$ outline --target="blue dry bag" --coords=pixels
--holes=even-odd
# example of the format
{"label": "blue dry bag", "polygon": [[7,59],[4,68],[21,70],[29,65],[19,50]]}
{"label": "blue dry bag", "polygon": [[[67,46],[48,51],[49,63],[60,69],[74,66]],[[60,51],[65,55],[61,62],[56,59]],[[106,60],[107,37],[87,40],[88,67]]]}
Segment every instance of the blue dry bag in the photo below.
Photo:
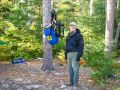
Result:
{"label": "blue dry bag", "polygon": [[57,36],[53,27],[51,26],[49,27],[48,27],[44,29],[44,33],[47,38],[49,43],[52,45],[53,45],[57,44],[59,40]]}

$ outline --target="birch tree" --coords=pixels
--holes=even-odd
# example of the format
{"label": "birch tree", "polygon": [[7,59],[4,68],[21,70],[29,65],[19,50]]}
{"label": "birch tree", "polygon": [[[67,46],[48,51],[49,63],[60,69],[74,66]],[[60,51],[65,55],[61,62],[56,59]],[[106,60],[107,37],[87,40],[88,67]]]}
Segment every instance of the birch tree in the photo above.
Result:
{"label": "birch tree", "polygon": [[89,12],[89,16],[92,16],[93,12],[93,6],[94,0],[90,0]]}
{"label": "birch tree", "polygon": [[112,52],[112,47],[113,35],[113,31],[114,27],[113,29],[114,25],[114,0],[107,0],[107,4],[106,13],[106,25],[105,38],[105,50],[109,56]]}

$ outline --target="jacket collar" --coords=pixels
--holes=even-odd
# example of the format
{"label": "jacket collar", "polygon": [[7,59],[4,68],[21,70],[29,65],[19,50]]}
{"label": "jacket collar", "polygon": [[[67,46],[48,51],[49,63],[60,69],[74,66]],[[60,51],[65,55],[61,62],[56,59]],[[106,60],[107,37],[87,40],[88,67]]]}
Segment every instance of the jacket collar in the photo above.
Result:
{"label": "jacket collar", "polygon": [[76,34],[80,33],[80,30],[78,29],[76,29],[76,32],[69,32],[67,38],[74,36]]}

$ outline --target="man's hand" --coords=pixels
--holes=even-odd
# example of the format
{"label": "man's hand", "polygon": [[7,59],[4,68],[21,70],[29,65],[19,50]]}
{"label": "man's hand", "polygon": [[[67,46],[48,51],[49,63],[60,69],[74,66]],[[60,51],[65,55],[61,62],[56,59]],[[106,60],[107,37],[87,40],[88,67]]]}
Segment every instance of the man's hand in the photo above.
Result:
{"label": "man's hand", "polygon": [[77,59],[75,60],[80,61],[81,54],[80,56],[78,53],[77,58]]}
{"label": "man's hand", "polygon": [[67,60],[67,53],[65,51],[65,60]]}

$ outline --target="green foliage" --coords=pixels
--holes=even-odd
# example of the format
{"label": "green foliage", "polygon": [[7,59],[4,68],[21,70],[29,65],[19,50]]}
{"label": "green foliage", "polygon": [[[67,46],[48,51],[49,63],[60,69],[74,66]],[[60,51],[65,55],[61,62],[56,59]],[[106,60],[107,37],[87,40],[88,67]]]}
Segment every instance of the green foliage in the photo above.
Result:
{"label": "green foliage", "polygon": [[13,2],[8,0],[1,0],[0,3],[0,16],[5,17],[3,18],[7,18],[9,16],[11,5],[12,7]]}
{"label": "green foliage", "polygon": [[11,57],[10,52],[11,54],[10,50],[10,47],[7,45],[3,45],[1,46],[0,47],[0,60],[10,60],[10,55]]}
{"label": "green foliage", "polygon": [[120,80],[120,62],[119,64],[118,60],[116,60],[113,62],[113,66],[115,69],[115,74],[118,75],[118,79]]}
{"label": "green foliage", "polygon": [[106,80],[109,76],[114,74],[115,72],[115,68],[113,66],[113,62],[114,60],[110,57],[106,55],[103,49],[104,49],[104,44],[102,42],[98,41],[94,41],[90,44],[86,45],[87,49],[86,50],[85,55],[84,57],[86,61],[87,59],[87,62],[88,66],[92,67],[93,71],[92,75],[91,76],[97,83],[101,84],[105,83]]}
{"label": "green foliage", "polygon": [[17,57],[22,57],[26,59],[29,59],[38,57],[42,57],[43,52],[42,39],[42,32],[39,30],[41,30],[40,25],[42,22],[42,18],[40,9],[42,8],[40,6],[42,2],[41,0],[33,0],[35,1],[28,0],[23,3],[20,2],[20,0],[15,0],[14,2],[10,0],[3,0],[1,1],[0,2],[0,36],[0,40],[7,42],[7,45],[2,45],[0,48],[2,48],[2,50],[0,52],[0,59],[5,60],[4,58],[6,58],[6,60],[10,59],[19,58]]}
{"label": "green foliage", "polygon": [[[2,55],[6,54],[7,57],[8,55],[11,59],[13,59],[19,57],[24,57],[22,58],[28,59],[42,56],[43,51],[42,50],[42,46],[41,42],[37,39],[35,35],[33,35],[25,30],[20,30],[17,28],[11,23],[7,21],[4,21],[0,23],[0,24],[2,27],[0,28],[5,27],[4,32],[4,33],[0,38],[2,40],[8,43],[7,48],[6,46],[2,46],[2,51],[0,53],[1,53],[0,55]],[[7,53],[5,52],[9,51],[9,53],[7,56]],[[2,25],[3,23],[3,27]],[[2,54],[3,53],[5,54]],[[1,58],[2,60],[2,57]]]}
{"label": "green foliage", "polygon": [[94,10],[94,15],[98,16],[102,16],[105,15],[105,5],[106,1],[105,0],[101,0],[101,2],[95,1],[97,2],[93,2],[95,3],[94,6],[95,7]]}
{"label": "green foliage", "polygon": [[54,57],[57,56],[62,50],[62,54],[65,47],[65,38],[62,39],[59,39],[59,43],[57,45],[53,46],[53,55]]}

